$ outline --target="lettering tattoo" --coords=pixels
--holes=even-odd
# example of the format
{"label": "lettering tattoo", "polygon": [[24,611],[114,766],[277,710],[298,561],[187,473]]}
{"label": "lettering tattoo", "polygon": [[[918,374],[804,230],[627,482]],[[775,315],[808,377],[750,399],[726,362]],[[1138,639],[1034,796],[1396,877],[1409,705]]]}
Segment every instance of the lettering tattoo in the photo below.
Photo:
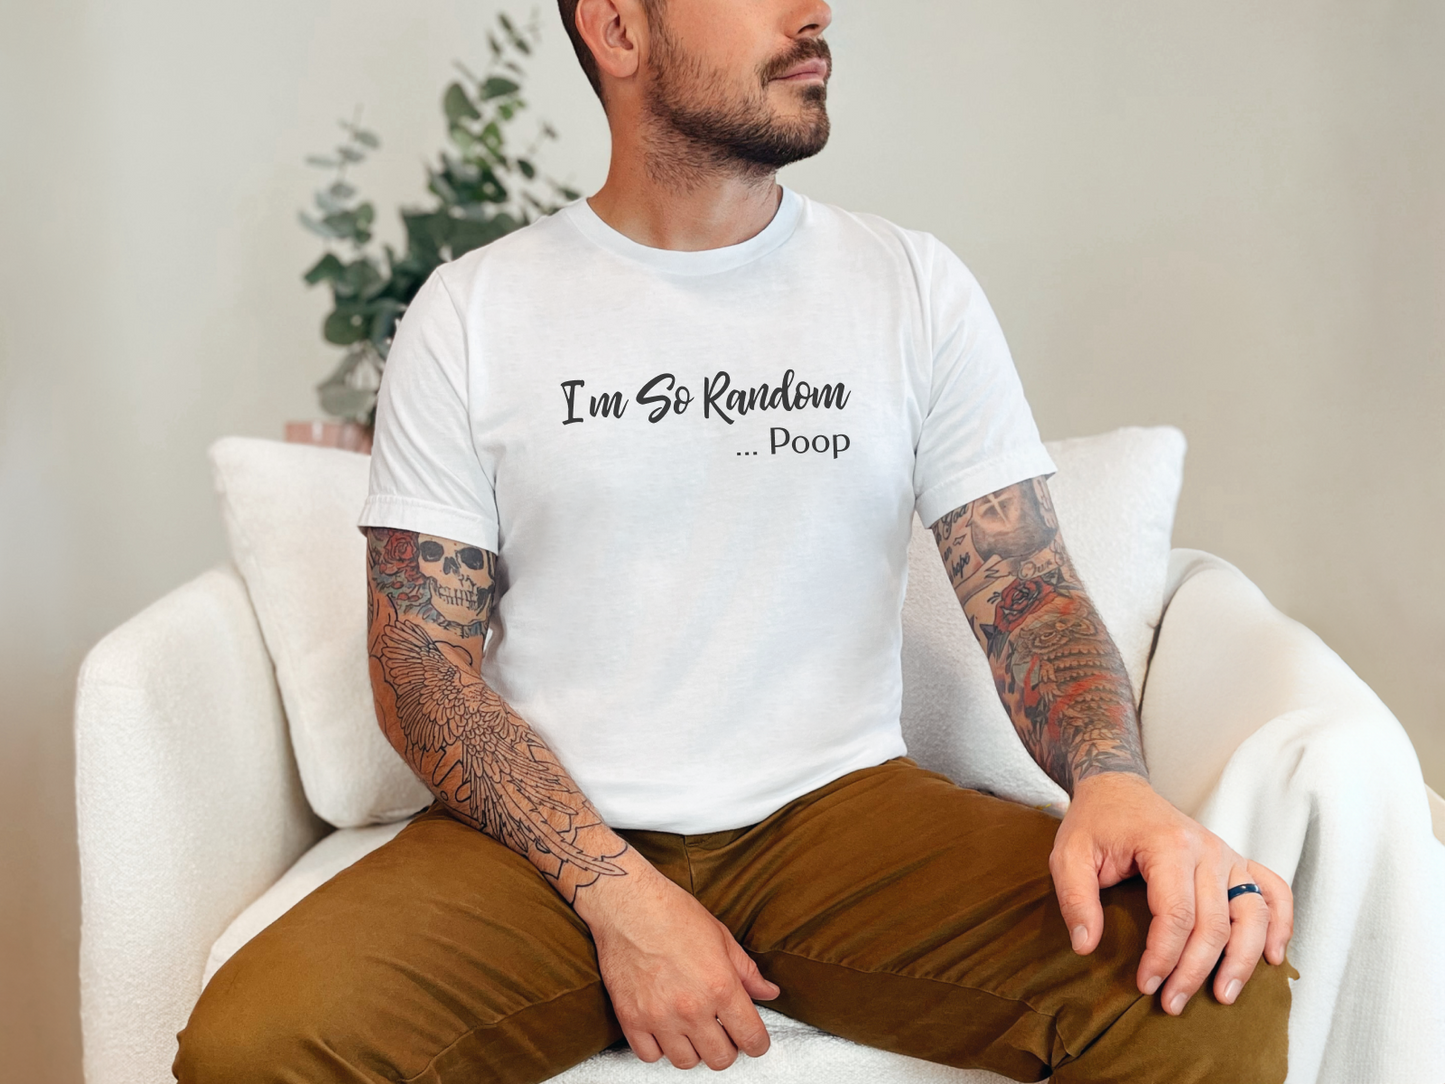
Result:
{"label": "lettering tattoo", "polygon": [[480,676],[480,664],[496,588],[496,557],[491,552],[416,532],[368,528],[368,648],[379,723],[392,744],[427,786],[457,817],[528,858],[570,903],[578,890],[606,876],[626,875],[616,861],[628,847],[605,823],[543,740]]}
{"label": "lettering tattoo", "polygon": [[932,528],[942,559],[971,626],[987,655],[999,694],[1025,747],[1044,770],[1070,794],[1079,781],[1102,772],[1120,771],[1147,776],[1132,689],[1121,658],[1069,559],[1044,478],[1036,478],[998,491],[946,514]]}

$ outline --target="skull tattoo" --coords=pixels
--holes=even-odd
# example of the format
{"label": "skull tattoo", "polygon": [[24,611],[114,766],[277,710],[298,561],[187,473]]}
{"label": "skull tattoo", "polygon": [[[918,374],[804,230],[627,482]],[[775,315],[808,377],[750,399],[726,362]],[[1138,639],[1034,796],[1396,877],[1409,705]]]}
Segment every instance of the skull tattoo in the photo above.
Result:
{"label": "skull tattoo", "polygon": [[478,621],[492,581],[486,553],[481,549],[430,536],[422,536],[418,549],[418,562],[430,588],[432,606],[447,620],[466,627]]}

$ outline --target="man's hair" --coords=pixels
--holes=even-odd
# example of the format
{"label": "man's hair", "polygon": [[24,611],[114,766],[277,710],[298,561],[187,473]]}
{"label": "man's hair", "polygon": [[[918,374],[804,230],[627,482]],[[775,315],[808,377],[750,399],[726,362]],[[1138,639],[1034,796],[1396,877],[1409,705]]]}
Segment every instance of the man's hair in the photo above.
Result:
{"label": "man's hair", "polygon": [[595,58],[576,27],[576,11],[578,0],[558,0],[558,5],[563,24],[582,68],[598,97],[602,100],[602,93],[599,70]]}

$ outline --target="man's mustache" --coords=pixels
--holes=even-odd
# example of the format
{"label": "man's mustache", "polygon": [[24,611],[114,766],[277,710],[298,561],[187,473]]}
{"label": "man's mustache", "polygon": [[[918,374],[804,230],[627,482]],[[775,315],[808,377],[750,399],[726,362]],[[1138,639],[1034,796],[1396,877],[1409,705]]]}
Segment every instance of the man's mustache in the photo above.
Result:
{"label": "man's mustache", "polygon": [[761,80],[764,85],[784,74],[795,65],[808,60],[821,59],[827,63],[829,78],[832,73],[831,51],[827,42],[821,38],[806,38],[798,41],[787,51],[764,66],[761,73]]}

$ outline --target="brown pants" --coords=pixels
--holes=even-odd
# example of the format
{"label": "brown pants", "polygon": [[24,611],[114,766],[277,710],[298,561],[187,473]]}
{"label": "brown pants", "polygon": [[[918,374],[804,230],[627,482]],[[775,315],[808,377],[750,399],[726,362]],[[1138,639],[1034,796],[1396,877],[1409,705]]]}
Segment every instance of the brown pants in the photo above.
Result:
{"label": "brown pants", "polygon": [[[1205,987],[1175,1019],[1135,988],[1135,976],[1150,917],[1142,881],[1135,879],[1104,891],[1105,938],[1090,958],[1073,954],[1046,865],[1058,821],[1040,812],[964,789],[901,758],[842,777],[748,828],[693,836],[637,831],[621,834],[647,858],[724,922],[782,993],[772,1008],[850,1040],[954,1066],[987,1068],[1018,1080],[1090,1081],[1269,1084],[1285,1077],[1290,966],[1261,964],[1233,1007],[1220,1006]],[[180,1037],[174,1072],[182,1084],[416,1081],[437,1084],[529,1084],[547,1079],[621,1039],[586,927],[526,860],[433,806],[399,835],[312,893],[238,952],[208,984]]]}

